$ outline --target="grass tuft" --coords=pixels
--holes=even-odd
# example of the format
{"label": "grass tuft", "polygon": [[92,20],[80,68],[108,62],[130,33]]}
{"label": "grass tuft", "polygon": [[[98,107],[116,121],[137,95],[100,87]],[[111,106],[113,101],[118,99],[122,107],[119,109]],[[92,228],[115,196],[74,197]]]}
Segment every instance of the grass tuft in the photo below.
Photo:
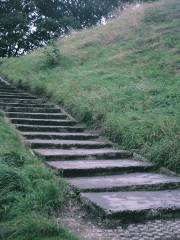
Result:
{"label": "grass tuft", "polygon": [[18,169],[10,167],[6,165],[0,164],[0,191],[7,192],[15,191],[18,192],[23,192],[25,191],[27,182],[28,182],[27,179],[23,174],[24,173],[19,172]]}
{"label": "grass tuft", "polygon": [[26,160],[24,156],[17,152],[14,151],[14,150],[11,152],[7,152],[1,155],[0,161],[3,163],[4,163],[10,166],[18,167],[22,167],[24,164],[25,160]]}
{"label": "grass tuft", "polygon": [[51,220],[46,217],[36,213],[31,212],[33,213],[26,215],[22,214],[18,217],[14,219],[10,226],[11,227],[4,225],[4,236],[9,239],[14,239],[18,238],[25,239],[33,240],[36,237],[44,237],[57,236],[59,232],[59,229],[56,223]]}

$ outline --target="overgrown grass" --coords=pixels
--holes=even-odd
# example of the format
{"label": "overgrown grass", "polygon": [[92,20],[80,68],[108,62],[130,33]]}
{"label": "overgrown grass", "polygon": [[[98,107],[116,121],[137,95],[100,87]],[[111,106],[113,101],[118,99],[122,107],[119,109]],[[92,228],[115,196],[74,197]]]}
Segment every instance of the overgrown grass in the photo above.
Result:
{"label": "overgrown grass", "polygon": [[16,132],[9,125],[4,119],[2,115],[0,117],[0,192],[0,239],[5,240],[54,240],[73,240],[78,239],[59,227],[56,221],[57,214],[62,210],[65,200],[67,203],[69,196],[68,191],[69,191],[68,187],[64,180],[55,176],[55,174],[45,167],[41,161],[33,156],[28,149],[25,148]]}
{"label": "overgrown grass", "polygon": [[180,30],[180,0],[163,0],[150,4],[144,4],[139,7],[130,7],[119,17],[106,25],[75,33],[65,39],[55,42],[61,53],[61,59],[58,66],[42,68],[42,60],[47,57],[41,49],[23,57],[6,60],[0,67],[0,72],[15,84],[19,83],[29,87],[32,91],[52,96],[53,100],[65,106],[79,119],[95,127],[100,128],[103,133],[126,148],[134,149],[158,164],[180,172],[179,156],[180,150],[180,105],[179,101],[180,93]]}

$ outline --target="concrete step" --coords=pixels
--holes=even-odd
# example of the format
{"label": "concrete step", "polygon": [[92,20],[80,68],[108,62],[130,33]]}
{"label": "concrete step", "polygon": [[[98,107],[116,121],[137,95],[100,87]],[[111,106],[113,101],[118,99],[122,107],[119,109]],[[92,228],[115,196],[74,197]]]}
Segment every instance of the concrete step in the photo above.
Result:
{"label": "concrete step", "polygon": [[13,92],[9,91],[5,92],[6,91],[0,91],[0,96],[12,96],[10,97],[14,96],[16,99],[17,95],[19,97],[20,96],[25,97],[23,96],[28,97],[35,97],[27,93],[23,92]]}
{"label": "concrete step", "polygon": [[[0,91],[18,91],[16,88],[7,86],[1,86],[1,81],[0,84]],[[19,91],[21,91],[20,89]]]}
{"label": "concrete step", "polygon": [[3,94],[26,94],[28,93],[21,90],[13,89],[10,90],[5,88],[5,89],[0,88],[0,95]]}
{"label": "concrete step", "polygon": [[6,115],[11,118],[24,118],[39,119],[65,119],[68,117],[64,114],[60,113],[48,113],[50,114],[46,113],[27,113],[19,112],[21,113],[15,112],[6,112]]}
{"label": "concrete step", "polygon": [[35,97],[27,95],[20,95],[22,94],[18,95],[14,95],[8,94],[6,95],[0,95],[0,99],[4,99],[5,98],[6,99],[7,98],[11,99],[9,98],[16,99],[37,99]]}
{"label": "concrete step", "polygon": [[28,140],[28,141],[33,149],[40,148],[62,149],[76,149],[81,148],[90,149],[95,148],[93,149],[103,148],[112,147],[112,144],[106,142],[100,141],[88,141],[82,140],[84,141],[70,140],[47,140],[35,139],[33,140]]}
{"label": "concrete step", "polygon": [[52,160],[65,160],[90,159],[96,158],[101,159],[115,159],[132,157],[132,153],[128,151],[124,150],[119,150],[109,149],[104,148],[102,149],[90,149],[92,150],[86,149],[82,149],[68,150],[64,150],[58,149],[60,150],[48,149],[34,149],[34,152],[38,155],[44,158],[49,161]]}
{"label": "concrete step", "polygon": [[11,103],[7,102],[9,103],[3,102],[1,100],[0,105],[1,106],[6,108],[11,107],[26,107],[24,108],[31,107],[36,107],[45,108],[43,107],[47,108],[45,107],[49,108],[53,108],[56,106],[52,104],[35,103],[34,104],[30,103]]}
{"label": "concrete step", "polygon": [[45,140],[52,139],[71,140],[89,140],[98,138],[98,135],[96,134],[86,132],[82,133],[76,133],[60,132],[62,133],[56,132],[22,132],[22,135],[28,139],[47,139]]}
{"label": "concrete step", "polygon": [[6,107],[6,111],[11,112],[16,112],[20,113],[18,112],[29,113],[27,112],[34,113],[61,113],[61,110],[60,109],[56,107],[52,108],[43,107],[39,108],[41,107]]}
{"label": "concrete step", "polygon": [[52,132],[50,131],[55,132],[82,132],[84,131],[84,127],[80,126],[50,126],[34,125],[19,124],[15,124],[16,128],[21,131],[25,131],[28,132],[26,131],[43,132],[41,131],[46,132]]}
{"label": "concrete step", "polygon": [[131,159],[123,159],[117,160],[111,159],[109,160],[79,160],[73,161],[75,160],[69,161],[51,161],[46,162],[46,165],[57,171],[62,175],[66,177],[74,177],[87,176],[106,175],[110,175],[123,173],[140,172],[147,172],[152,171],[156,168],[150,163],[138,161]]}
{"label": "concrete step", "polygon": [[180,190],[166,190],[162,191],[145,191],[123,192],[112,192],[90,193],[81,193],[81,198],[82,202],[101,216],[112,219],[120,219],[125,222],[130,221],[135,221],[149,219],[168,217],[179,216],[180,212]]}
{"label": "concrete step", "polygon": [[44,99],[27,99],[19,98],[21,99],[13,98],[2,98],[1,100],[0,98],[0,102],[3,104],[7,103],[8,104],[9,102],[9,105],[14,104],[12,103],[17,104],[24,104],[22,103],[27,104],[42,104],[44,103]]}
{"label": "concrete step", "polygon": [[30,119],[26,118],[10,118],[11,122],[15,124],[23,124],[30,125],[28,124],[33,125],[38,125],[40,124],[42,126],[73,126],[78,123],[77,122],[72,120],[65,119],[61,120],[60,118],[60,120],[48,119],[34,119],[28,118]]}
{"label": "concrete step", "polygon": [[156,173],[129,173],[127,174],[116,175],[106,176],[84,177],[77,178],[73,178],[67,179],[71,186],[81,192],[102,192],[125,191],[129,191],[146,190],[146,191],[150,190],[154,190],[171,189],[180,188],[180,177],[168,176]]}

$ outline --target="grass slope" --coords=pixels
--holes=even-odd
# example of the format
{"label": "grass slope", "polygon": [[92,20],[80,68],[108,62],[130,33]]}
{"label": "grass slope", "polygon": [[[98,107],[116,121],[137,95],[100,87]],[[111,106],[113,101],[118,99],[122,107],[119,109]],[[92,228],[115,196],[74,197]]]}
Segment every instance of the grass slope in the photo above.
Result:
{"label": "grass slope", "polygon": [[[131,6],[120,16],[106,25],[75,33],[64,39],[56,42],[56,49],[51,46],[44,50],[39,50],[23,57],[4,60],[0,67],[0,72],[14,83],[28,86],[32,91],[52,96],[53,100],[64,105],[79,119],[101,129],[101,132],[126,148],[133,149],[145,155],[160,166],[165,166],[180,173],[179,155],[180,151],[180,90],[180,22],[180,0],[162,0],[155,3],[142,5],[138,8]],[[57,47],[61,53],[60,60],[57,53]]]}
{"label": "grass slope", "polygon": [[64,205],[64,201],[67,201],[68,195],[68,188],[63,179],[57,177],[40,162],[40,160],[35,158],[22,144],[21,140],[17,134],[5,120],[1,114],[0,117],[0,193],[0,239],[5,240],[54,240],[78,240],[67,232],[59,227],[58,226],[55,219],[55,212],[60,212]]}

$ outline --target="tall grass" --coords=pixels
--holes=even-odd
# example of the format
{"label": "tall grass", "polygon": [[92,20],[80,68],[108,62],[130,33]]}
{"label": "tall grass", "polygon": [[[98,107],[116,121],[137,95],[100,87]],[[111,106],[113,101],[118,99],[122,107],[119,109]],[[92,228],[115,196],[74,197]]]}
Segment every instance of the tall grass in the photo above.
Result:
{"label": "tall grass", "polygon": [[61,60],[54,68],[48,67],[42,69],[41,60],[44,56],[43,50],[36,51],[24,57],[5,60],[0,67],[0,72],[15,84],[21,83],[33,91],[37,91],[52,97],[53,101],[62,104],[76,116],[79,120],[84,121],[92,127],[100,129],[102,133],[118,143],[125,148],[134,149],[156,163],[160,166],[165,166],[180,173],[179,155],[180,129],[180,100],[180,80],[179,69],[180,57],[179,53],[180,43],[180,21],[180,0],[162,0],[154,3],[143,4],[138,7],[131,6],[121,15],[116,19],[110,22],[105,26],[101,26],[80,32],[76,32],[62,40],[56,41],[61,51]]}
{"label": "tall grass", "polygon": [[22,145],[21,140],[15,131],[5,121],[1,115],[0,120],[0,200],[0,239],[4,240],[8,239],[19,240],[38,240],[42,239],[55,240],[75,240],[76,238],[66,231],[58,226],[56,219],[57,215],[62,209],[69,198],[69,190],[65,181],[57,176],[44,166],[40,159],[37,159]]}

